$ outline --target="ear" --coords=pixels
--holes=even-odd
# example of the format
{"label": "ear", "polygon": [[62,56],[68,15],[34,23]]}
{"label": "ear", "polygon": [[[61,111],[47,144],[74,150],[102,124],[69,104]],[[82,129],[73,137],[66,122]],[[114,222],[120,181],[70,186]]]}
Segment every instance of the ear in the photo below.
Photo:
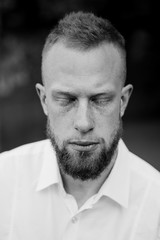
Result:
{"label": "ear", "polygon": [[48,115],[47,106],[46,95],[45,91],[45,87],[39,83],[37,83],[36,86],[37,93],[40,99],[41,104],[45,115],[47,116]]}
{"label": "ear", "polygon": [[122,88],[121,97],[121,107],[120,112],[122,118],[124,114],[129,101],[131,95],[133,90],[133,86],[130,84],[127,85]]}

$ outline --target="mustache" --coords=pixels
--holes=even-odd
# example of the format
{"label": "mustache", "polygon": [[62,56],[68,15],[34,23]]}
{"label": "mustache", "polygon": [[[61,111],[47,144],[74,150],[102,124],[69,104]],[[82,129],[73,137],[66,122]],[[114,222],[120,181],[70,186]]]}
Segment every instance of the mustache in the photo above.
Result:
{"label": "mustache", "polygon": [[[63,146],[65,146],[71,144],[95,144],[99,143],[100,144],[104,144],[105,142],[104,138],[102,138],[94,136],[86,136],[88,137],[76,136],[75,135],[73,136],[68,137],[65,139],[63,139]],[[57,142],[58,140],[56,136],[52,130],[51,131],[50,123],[49,119],[47,119],[46,130],[46,134],[48,138],[52,138],[52,142],[54,138],[54,142]]]}

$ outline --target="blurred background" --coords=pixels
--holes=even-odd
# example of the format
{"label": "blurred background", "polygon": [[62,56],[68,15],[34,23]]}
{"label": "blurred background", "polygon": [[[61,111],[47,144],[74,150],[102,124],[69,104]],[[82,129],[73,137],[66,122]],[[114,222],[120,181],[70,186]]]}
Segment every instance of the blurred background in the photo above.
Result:
{"label": "blurred background", "polygon": [[158,4],[151,0],[85,0],[0,0],[0,152],[5,151],[20,145],[45,138],[45,128],[46,120],[44,116],[36,93],[35,86],[36,82],[41,82],[41,74],[40,70],[41,60],[41,52],[46,36],[57,21],[67,13],[80,10],[91,11],[99,16],[107,18],[115,25],[124,36],[127,44],[128,58],[128,71],[127,82],[134,84],[134,91],[124,119],[124,139],[129,149],[160,170],[160,88],[159,79],[160,59],[159,28],[159,9]]}

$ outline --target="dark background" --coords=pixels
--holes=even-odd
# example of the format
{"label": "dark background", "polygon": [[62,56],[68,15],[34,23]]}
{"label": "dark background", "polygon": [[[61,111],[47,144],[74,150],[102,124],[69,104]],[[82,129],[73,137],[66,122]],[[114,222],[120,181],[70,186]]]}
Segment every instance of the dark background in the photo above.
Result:
{"label": "dark background", "polygon": [[35,89],[35,82],[41,82],[40,64],[41,66],[41,52],[45,38],[56,22],[68,12],[81,10],[90,11],[100,16],[110,19],[113,24],[119,29],[126,39],[128,55],[128,71],[127,82],[134,84],[134,91],[124,119],[124,138],[130,150],[131,150],[160,170],[160,90],[159,77],[160,61],[159,48],[160,44],[159,33],[159,8],[153,0],[130,0],[126,1],[106,0],[7,0],[0,0],[0,151],[5,151],[25,143],[39,140],[45,138],[45,120]]}

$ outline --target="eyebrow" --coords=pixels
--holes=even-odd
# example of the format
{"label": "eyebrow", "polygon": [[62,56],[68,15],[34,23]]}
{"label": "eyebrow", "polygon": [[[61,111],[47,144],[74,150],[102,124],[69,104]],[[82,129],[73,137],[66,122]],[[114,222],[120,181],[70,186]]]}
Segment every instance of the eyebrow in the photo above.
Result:
{"label": "eyebrow", "polygon": [[[56,96],[61,95],[68,97],[78,97],[79,94],[77,94],[71,91],[67,91],[53,90],[52,92],[52,96]],[[97,97],[95,98],[102,96],[107,96],[111,97],[115,95],[115,92],[111,90],[107,90],[102,92],[97,93],[93,93],[95,92],[88,94],[88,97],[92,98],[93,97]]]}
{"label": "eyebrow", "polygon": [[112,91],[107,91],[109,92],[103,92],[91,95],[91,97],[93,97],[97,98],[103,96],[111,97],[115,95],[116,94]]}
{"label": "eyebrow", "polygon": [[69,97],[74,97],[72,96],[76,97],[76,95],[74,93],[66,91],[52,91],[52,96],[56,96],[61,95]]}

